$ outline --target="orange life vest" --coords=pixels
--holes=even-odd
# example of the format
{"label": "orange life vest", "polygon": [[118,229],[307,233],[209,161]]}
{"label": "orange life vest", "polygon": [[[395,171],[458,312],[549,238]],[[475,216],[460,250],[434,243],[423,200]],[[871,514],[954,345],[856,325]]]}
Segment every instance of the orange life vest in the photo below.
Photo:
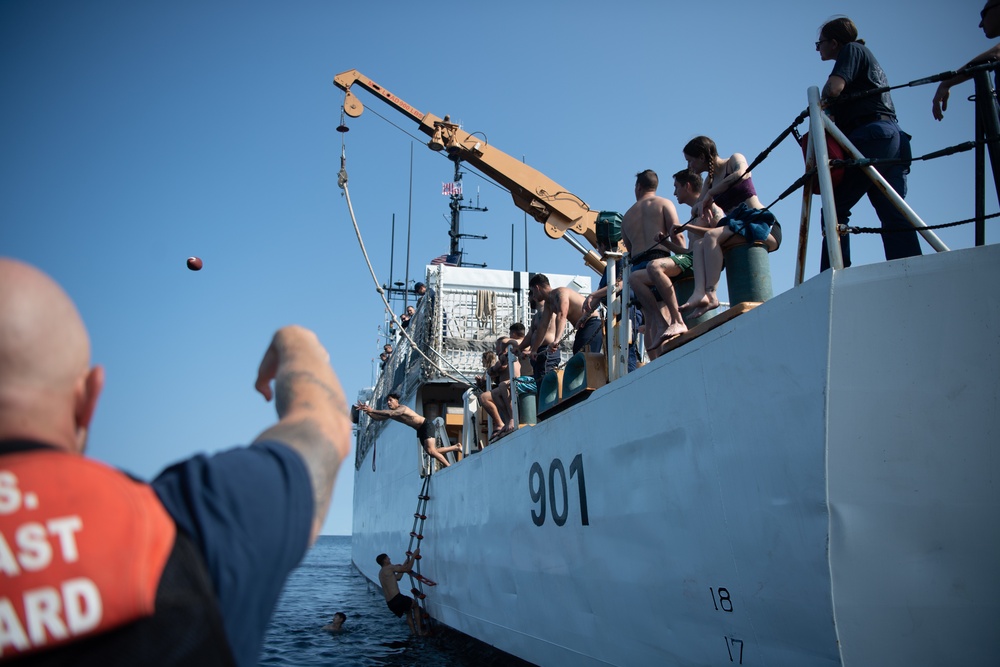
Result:
{"label": "orange life vest", "polygon": [[[151,488],[104,464],[45,446],[0,455],[0,661],[22,655],[50,659],[69,651],[75,662],[95,646],[97,655],[121,655],[122,648],[135,659],[134,645],[157,656],[159,641],[177,643],[176,637],[151,621],[165,595],[170,625],[183,637],[185,615],[174,601],[182,599],[185,606],[208,610],[214,617],[199,625],[215,633],[209,640],[198,639],[223,656],[229,653],[209,580],[202,559],[186,536],[179,536],[175,524]],[[162,578],[172,590],[165,593],[160,590]],[[182,573],[164,576],[169,560],[172,572]]]}

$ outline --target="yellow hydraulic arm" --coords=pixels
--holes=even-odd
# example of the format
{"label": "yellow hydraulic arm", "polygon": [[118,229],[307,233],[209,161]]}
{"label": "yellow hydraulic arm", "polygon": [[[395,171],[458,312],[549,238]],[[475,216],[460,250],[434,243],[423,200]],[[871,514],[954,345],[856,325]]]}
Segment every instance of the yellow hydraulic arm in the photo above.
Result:
{"label": "yellow hydraulic arm", "polygon": [[601,274],[604,270],[604,263],[596,252],[584,248],[564,234],[569,229],[585,237],[593,247],[597,246],[596,229],[597,211],[590,209],[584,201],[530,166],[487,144],[485,140],[465,132],[446,115],[443,119],[429,113],[424,114],[355,69],[337,75],[334,80],[335,85],[345,91],[344,111],[348,116],[357,117],[363,113],[364,106],[351,90],[353,84],[358,84],[416,122],[422,132],[431,137],[428,146],[435,151],[445,150],[450,156],[469,163],[510,191],[515,204],[543,225],[547,235],[552,238],[565,238],[581,251],[587,264]]}

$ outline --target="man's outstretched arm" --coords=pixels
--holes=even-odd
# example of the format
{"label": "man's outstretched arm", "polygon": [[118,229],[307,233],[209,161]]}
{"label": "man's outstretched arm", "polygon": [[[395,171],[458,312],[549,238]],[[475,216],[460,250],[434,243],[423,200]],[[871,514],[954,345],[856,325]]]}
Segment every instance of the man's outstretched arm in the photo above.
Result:
{"label": "man's outstretched arm", "polygon": [[[974,74],[962,73],[950,79],[940,82],[932,101],[932,113],[934,118],[939,121],[943,119],[950,95],[950,88],[972,78]],[[964,69],[993,60],[1000,60],[1000,42],[980,54],[967,63],[960,69]]]}
{"label": "man's outstretched arm", "polygon": [[311,543],[319,533],[329,507],[335,479],[341,462],[350,452],[351,425],[343,390],[329,362],[329,356],[313,332],[298,326],[287,326],[276,332],[261,362],[255,387],[269,401],[274,398],[279,421],[259,435],[255,442],[270,440],[280,441],[298,452],[307,466],[312,484],[315,507]]}

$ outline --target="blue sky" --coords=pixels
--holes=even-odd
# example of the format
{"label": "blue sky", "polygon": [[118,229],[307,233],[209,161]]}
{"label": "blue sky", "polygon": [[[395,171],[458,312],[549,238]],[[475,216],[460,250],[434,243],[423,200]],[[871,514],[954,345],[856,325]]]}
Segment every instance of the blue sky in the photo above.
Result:
{"label": "blue sky", "polygon": [[[895,85],[958,66],[990,45],[977,27],[981,3],[842,2],[696,3],[638,2],[521,2],[431,5],[397,2],[5,1],[0,11],[0,253],[34,263],[55,277],[76,300],[92,334],[94,360],[107,368],[108,380],[91,436],[90,455],[147,478],[180,457],[248,442],[275,420],[273,409],[252,390],[256,368],[274,329],[295,322],[317,331],[350,398],[371,381],[384,310],[368,275],[337,182],[341,137],[336,131],[343,94],[330,83],[338,72],[357,68],[418,109],[457,120],[468,131],[483,131],[494,146],[525,160],[596,208],[624,211],[631,203],[635,172],[649,167],[665,180],[684,165],[680,149],[693,135],[709,134],[724,152],[757,156],[806,106],[806,87],[823,84],[831,68],[813,49],[819,26],[832,15],[849,14]],[[368,110],[345,137],[352,199],[380,280],[388,282],[392,215],[396,214],[396,280],[403,274],[407,222],[412,226],[410,277],[418,280],[426,262],[448,250],[447,198],[439,193],[453,165],[373,113],[417,136],[416,125],[360,90]],[[467,259],[509,269],[513,233],[516,269],[524,269],[524,216],[498,187],[470,174],[464,189],[490,211],[465,215],[464,231],[491,237],[466,243]],[[972,153],[913,166],[908,201],[930,225],[974,215]],[[900,119],[918,155],[973,138],[972,84],[956,88],[944,123],[931,119],[932,85],[893,93]],[[528,221],[529,270],[584,274],[579,257],[565,242],[546,239],[539,224]],[[768,204],[802,173],[801,153],[789,140],[753,173],[762,200]],[[795,194],[773,209],[784,224],[786,244],[770,258],[775,291],[791,289],[801,195]],[[353,456],[342,468],[325,533],[350,533]],[[882,260],[881,243],[868,235],[852,240],[856,265]],[[969,224],[940,234],[951,247],[971,246],[974,232]],[[855,208],[854,225],[878,226],[871,207],[865,202]],[[814,218],[807,277],[818,269],[818,218]],[[195,274],[184,267],[189,254],[204,258],[205,269]],[[414,149],[412,213],[408,193],[411,145]],[[914,335],[948,335],[938,327]],[[998,209],[992,193],[986,209]]]}

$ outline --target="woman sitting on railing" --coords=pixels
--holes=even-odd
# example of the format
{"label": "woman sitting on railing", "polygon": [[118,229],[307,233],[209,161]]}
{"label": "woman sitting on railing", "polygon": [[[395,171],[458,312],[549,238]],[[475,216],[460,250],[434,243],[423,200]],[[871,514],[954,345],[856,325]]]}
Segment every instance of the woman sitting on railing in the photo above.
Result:
{"label": "woman sitting on railing", "polygon": [[774,215],[764,208],[757,196],[745,157],[737,152],[728,158],[720,158],[713,140],[705,136],[698,136],[685,145],[683,152],[691,172],[708,174],[700,200],[691,210],[701,224],[688,224],[695,285],[691,298],[679,309],[688,312],[687,319],[694,319],[718,307],[717,289],[723,265],[722,244],[738,234],[750,241],[766,241],[775,221]]}

